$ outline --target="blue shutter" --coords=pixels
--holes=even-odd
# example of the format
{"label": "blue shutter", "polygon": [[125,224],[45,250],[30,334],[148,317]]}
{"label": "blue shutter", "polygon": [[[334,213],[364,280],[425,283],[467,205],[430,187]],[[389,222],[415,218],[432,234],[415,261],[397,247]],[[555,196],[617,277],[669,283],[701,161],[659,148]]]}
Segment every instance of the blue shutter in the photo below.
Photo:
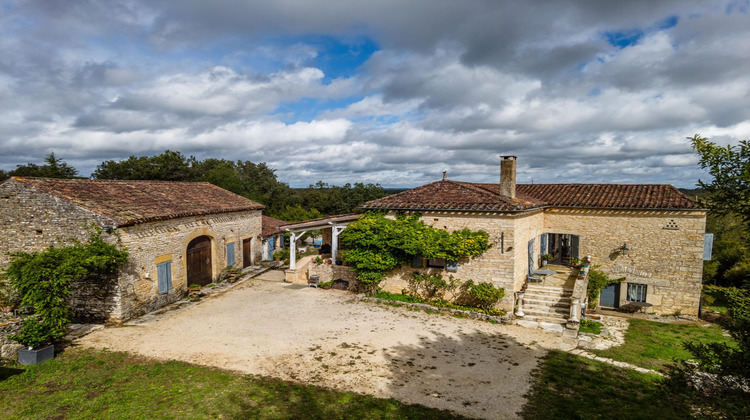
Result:
{"label": "blue shutter", "polygon": [[704,239],[704,246],[703,259],[704,261],[708,261],[712,259],[712,251],[714,234],[708,233],[706,233]]}
{"label": "blue shutter", "polygon": [[235,263],[235,242],[231,242],[227,244],[227,266],[233,266]]}
{"label": "blue shutter", "polygon": [[446,271],[451,272],[457,272],[457,266],[458,262],[456,261],[447,261],[446,264]]}
{"label": "blue shutter", "polygon": [[571,258],[579,258],[579,236],[577,235],[571,235]]}
{"label": "blue shutter", "polygon": [[158,293],[163,294],[167,293],[168,291],[172,289],[171,274],[171,261],[167,261],[157,264],[157,271]]}
{"label": "blue shutter", "polygon": [[547,246],[547,235],[546,233],[541,235],[540,242],[540,255],[544,255],[548,253]]}

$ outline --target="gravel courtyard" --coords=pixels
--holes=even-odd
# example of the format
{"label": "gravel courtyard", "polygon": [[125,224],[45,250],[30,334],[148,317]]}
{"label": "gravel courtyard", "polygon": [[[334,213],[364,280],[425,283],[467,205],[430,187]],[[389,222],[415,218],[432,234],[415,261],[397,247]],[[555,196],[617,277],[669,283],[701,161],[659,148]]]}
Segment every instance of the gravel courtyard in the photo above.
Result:
{"label": "gravel courtyard", "polygon": [[514,418],[525,402],[523,395],[529,390],[532,371],[547,350],[564,345],[560,337],[540,331],[508,326],[357,301],[352,293],[334,290],[320,290],[281,282],[282,272],[270,271],[182,311],[167,312],[143,324],[98,330],[78,340],[77,345],[131,352],[159,359],[173,359],[228,369],[245,373],[269,376],[341,390],[395,398],[405,402],[447,409],[472,417],[505,419]]}

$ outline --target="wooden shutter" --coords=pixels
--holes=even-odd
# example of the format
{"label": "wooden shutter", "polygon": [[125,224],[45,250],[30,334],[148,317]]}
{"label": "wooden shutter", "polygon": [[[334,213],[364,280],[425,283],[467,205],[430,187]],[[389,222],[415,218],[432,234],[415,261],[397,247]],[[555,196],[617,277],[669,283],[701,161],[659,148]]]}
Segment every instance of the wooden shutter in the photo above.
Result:
{"label": "wooden shutter", "polygon": [[172,289],[171,274],[171,261],[167,261],[157,264],[157,271],[158,293],[163,294],[167,293],[168,291]]}
{"label": "wooden shutter", "polygon": [[704,245],[703,260],[706,261],[710,261],[712,258],[712,251],[714,234],[708,233],[706,233],[704,239]]}
{"label": "wooden shutter", "polygon": [[577,235],[571,235],[571,250],[570,254],[571,258],[579,258],[579,236]]}
{"label": "wooden shutter", "polygon": [[421,255],[416,255],[418,256],[413,256],[412,259],[411,267],[414,268],[421,268],[423,267],[423,263]]}
{"label": "wooden shutter", "polygon": [[235,242],[231,242],[227,244],[227,266],[233,266],[235,263]]}
{"label": "wooden shutter", "polygon": [[540,256],[543,255],[548,254],[547,245],[547,235],[546,233],[541,235],[540,240]]}
{"label": "wooden shutter", "polygon": [[531,275],[534,268],[534,239],[533,239],[528,242],[528,269],[529,275]]}

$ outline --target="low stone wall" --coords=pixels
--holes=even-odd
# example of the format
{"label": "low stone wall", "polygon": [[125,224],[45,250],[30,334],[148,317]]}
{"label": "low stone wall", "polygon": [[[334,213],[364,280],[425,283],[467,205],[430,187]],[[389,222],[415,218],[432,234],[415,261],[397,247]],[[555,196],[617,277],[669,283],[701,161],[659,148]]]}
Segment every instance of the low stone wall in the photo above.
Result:
{"label": "low stone wall", "polygon": [[9,320],[0,321],[0,359],[16,360],[17,356],[17,351],[24,346],[8,338],[9,335],[17,334],[23,325],[23,321],[19,319],[11,319]]}
{"label": "low stone wall", "polygon": [[310,262],[317,256],[306,256],[297,261],[295,269],[289,269],[285,270],[285,282],[289,283],[298,284],[307,284],[309,276],[308,272],[309,270],[309,265],[315,265]]}
{"label": "low stone wall", "polygon": [[356,282],[356,274],[347,266],[342,266],[330,264],[316,264],[314,263],[309,265],[309,275],[318,275],[321,283],[329,282],[335,280],[343,280],[348,282],[348,290],[352,291],[356,291],[357,287]]}

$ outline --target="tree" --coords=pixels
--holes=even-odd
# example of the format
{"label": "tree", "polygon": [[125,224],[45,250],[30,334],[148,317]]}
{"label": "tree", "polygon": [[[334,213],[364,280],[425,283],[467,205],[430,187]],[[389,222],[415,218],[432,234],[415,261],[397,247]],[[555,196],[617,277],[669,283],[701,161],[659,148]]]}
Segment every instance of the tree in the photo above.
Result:
{"label": "tree", "polygon": [[689,139],[700,158],[700,165],[703,169],[707,169],[713,178],[712,182],[708,183],[699,180],[699,185],[706,190],[709,196],[707,203],[710,209],[718,214],[739,214],[743,219],[746,229],[750,230],[750,142],[746,140],[740,141],[740,145],[721,147],[697,134]]}
{"label": "tree", "polygon": [[58,178],[73,178],[77,176],[78,172],[74,167],[68,164],[61,159],[56,157],[53,151],[45,157],[46,164],[41,166],[31,163],[24,165],[17,165],[16,169],[9,172],[8,175],[13,176],[35,177]]}
{"label": "tree", "polygon": [[165,150],[162,154],[150,157],[144,156],[140,157],[132,156],[125,160],[117,162],[113,160],[102,162],[91,175],[94,179],[144,180],[187,181],[195,181],[195,175],[190,168],[196,159],[192,157],[188,158],[176,151]]}
{"label": "tree", "polygon": [[4,181],[10,177],[10,176],[6,171],[2,170],[0,170],[0,182]]}

